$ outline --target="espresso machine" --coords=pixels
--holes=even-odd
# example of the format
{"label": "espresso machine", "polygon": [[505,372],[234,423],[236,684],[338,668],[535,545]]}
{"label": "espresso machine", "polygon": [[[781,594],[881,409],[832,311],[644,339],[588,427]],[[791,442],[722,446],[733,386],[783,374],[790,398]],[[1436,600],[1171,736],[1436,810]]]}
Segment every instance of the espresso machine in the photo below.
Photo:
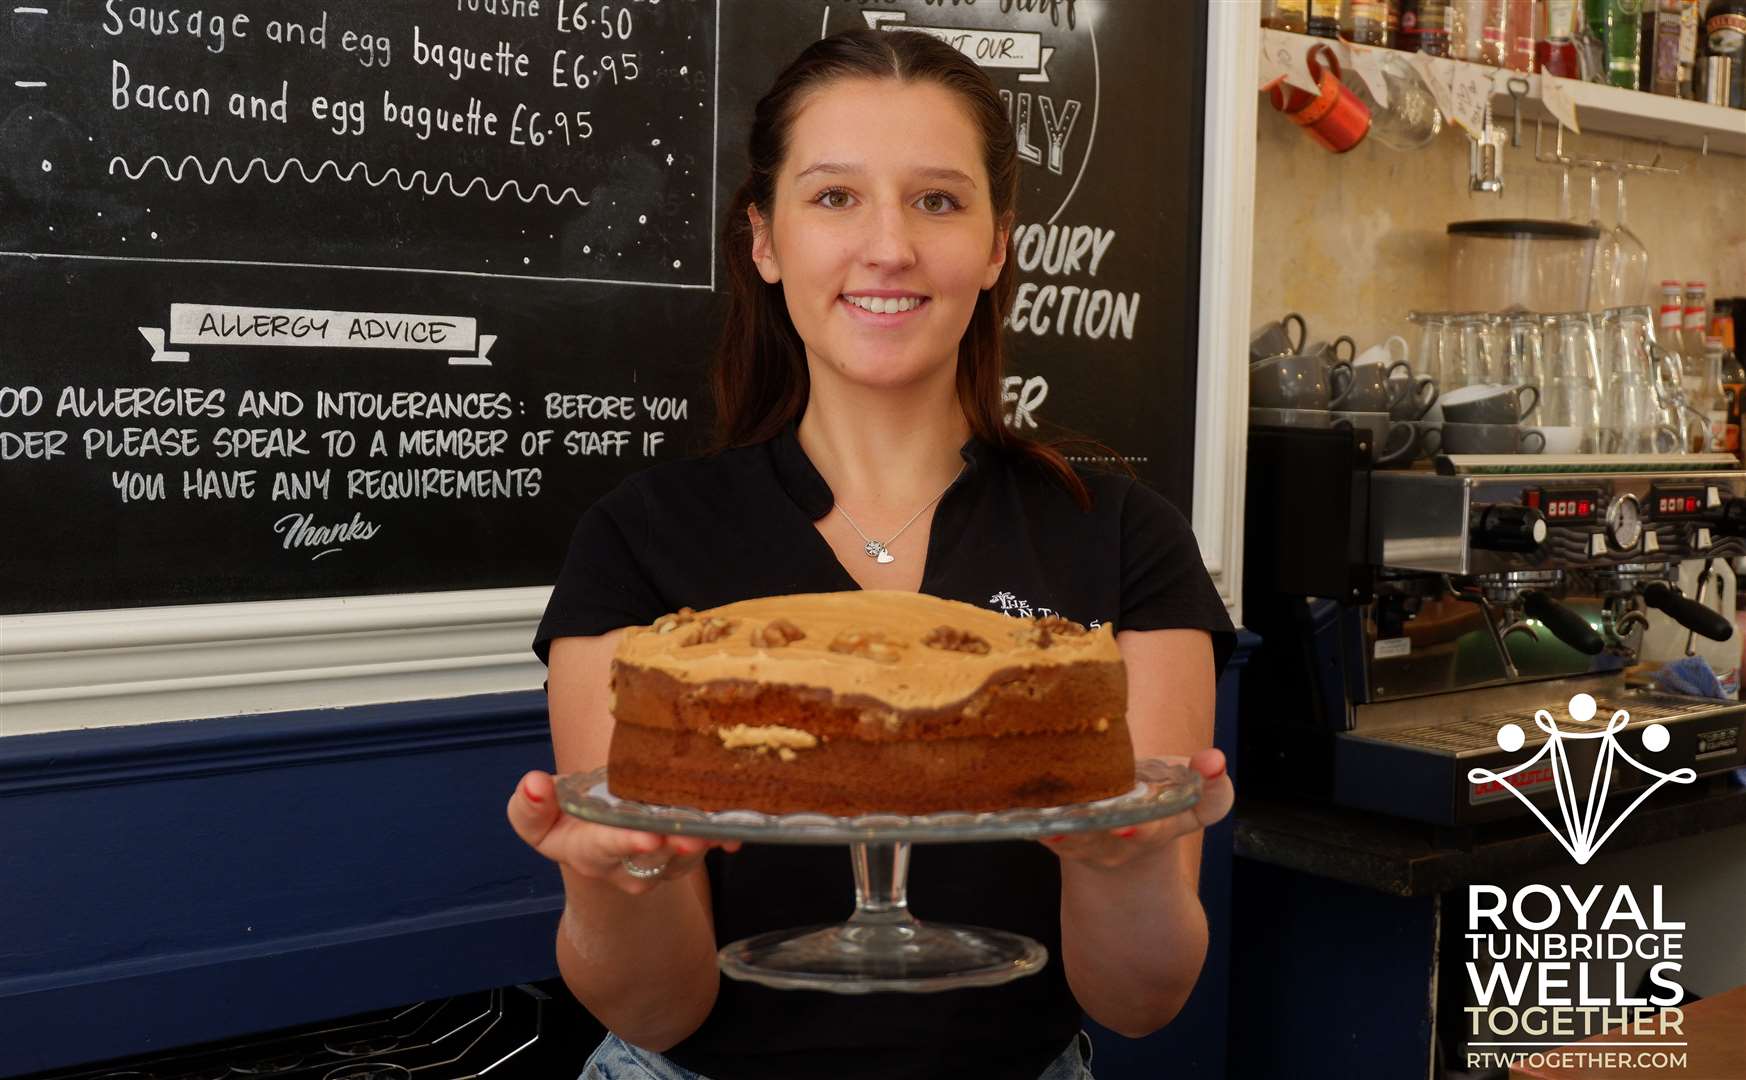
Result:
{"label": "espresso machine", "polygon": [[[1732,614],[1705,603],[1706,573],[1690,597],[1679,589],[1681,564],[1700,559],[1705,569],[1746,554],[1746,474],[1732,455],[1439,456],[1430,468],[1371,470],[1363,440],[1350,431],[1251,427],[1245,528],[1244,623],[1264,640],[1244,672],[1238,762],[1252,791],[1282,790],[1452,829],[1468,829],[1530,813],[1502,783],[1469,780],[1476,767],[1502,773],[1533,755],[1548,737],[1533,720],[1545,708],[1565,730],[1581,726],[1565,713],[1574,694],[1594,698],[1598,725],[1623,708],[1631,717],[1618,742],[1642,758],[1645,726],[1658,723],[1672,736],[1652,761],[1663,772],[1689,766],[1701,777],[1746,764],[1746,703],[1659,692],[1636,667],[1651,612],[1665,613],[1692,639],[1733,640]],[[1506,781],[1545,809],[1556,801],[1555,771],[1536,767]],[[1576,777],[1592,775],[1601,739],[1566,740],[1562,744]],[[1636,768],[1614,766],[1609,791],[1623,795],[1653,781]],[[1498,735],[1507,723],[1525,732],[1526,744],[1506,751]]]}

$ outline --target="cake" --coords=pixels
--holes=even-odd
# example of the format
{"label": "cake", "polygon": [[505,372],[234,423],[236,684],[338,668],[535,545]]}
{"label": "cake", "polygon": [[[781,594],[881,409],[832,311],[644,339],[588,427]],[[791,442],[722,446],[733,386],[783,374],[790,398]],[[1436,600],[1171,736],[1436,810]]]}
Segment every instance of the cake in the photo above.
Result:
{"label": "cake", "polygon": [[614,725],[608,760],[608,791],[624,799],[710,810],[745,809],[771,813],[814,812],[834,815],[988,811],[1092,801],[1124,793],[1134,784],[1134,756],[1126,722],[1126,670],[1109,624],[1091,630],[1060,617],[1020,618],[907,590],[869,590],[762,597],[695,612],[685,608],[624,634],[611,666]]}

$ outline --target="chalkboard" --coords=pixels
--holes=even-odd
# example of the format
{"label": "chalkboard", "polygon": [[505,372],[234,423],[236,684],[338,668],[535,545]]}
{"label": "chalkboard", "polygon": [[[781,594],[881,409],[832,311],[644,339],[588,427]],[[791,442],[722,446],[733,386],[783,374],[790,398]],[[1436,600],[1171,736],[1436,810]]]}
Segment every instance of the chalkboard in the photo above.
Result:
{"label": "chalkboard", "polygon": [[861,25],[935,32],[978,60],[1002,89],[1024,153],[1008,423],[1052,420],[1101,437],[1185,508],[1191,487],[1205,5],[1098,0],[375,0],[371,3],[38,0],[0,17],[0,439],[0,614],[533,585],[552,581],[577,514],[626,474],[707,444],[707,359],[721,307],[720,212],[741,178],[749,112],[776,72],[819,34]]}

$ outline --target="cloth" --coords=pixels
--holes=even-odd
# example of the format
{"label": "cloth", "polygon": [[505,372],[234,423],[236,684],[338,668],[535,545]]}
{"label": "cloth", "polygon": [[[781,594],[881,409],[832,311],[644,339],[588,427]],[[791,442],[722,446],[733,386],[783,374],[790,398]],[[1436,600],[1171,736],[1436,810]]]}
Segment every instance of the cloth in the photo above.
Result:
{"label": "cloth", "polygon": [[[1667,692],[1727,700],[1734,696],[1727,692],[1705,658],[1698,654],[1666,663],[1651,677],[1657,688]],[[1746,768],[1738,768],[1731,773],[1734,786],[1746,787]]]}
{"label": "cloth", "polygon": [[1726,699],[1730,696],[1724,691],[1717,676],[1705,658],[1699,654],[1664,663],[1652,676],[1652,681],[1664,692],[1719,699]]}
{"label": "cloth", "polygon": [[[916,844],[911,851],[908,899],[920,919],[997,928],[1029,936],[1049,950],[1045,970],[1002,986],[923,994],[846,995],[774,989],[724,978],[714,1008],[697,1032],[665,1053],[676,1064],[714,1079],[894,1080],[907,1076],[1038,1076],[1079,1029],[1083,1014],[1060,963],[1060,867],[1056,856],[1037,843]],[[772,440],[700,458],[666,462],[633,475],[584,511],[533,645],[543,662],[555,637],[597,635],[625,625],[645,625],[682,606],[702,609],[752,597],[860,588],[812,523],[831,512],[835,497],[801,447],[792,421]],[[1079,468],[1094,501],[1084,513],[1054,478],[973,437],[960,449],[967,466],[937,503],[928,537],[921,592],[995,609],[1017,618],[1059,614],[1088,626],[1112,620],[1119,629],[1198,628],[1210,632],[1220,669],[1234,647],[1235,634],[1185,518],[1161,494],[1123,474]],[[839,922],[854,909],[853,877],[844,846],[747,845],[731,856],[714,849],[705,856],[717,942],[726,943],[769,931]],[[893,544],[896,558],[921,557],[914,529]]]}
{"label": "cloth", "polygon": [[[679,1066],[664,1055],[648,1051],[626,1042],[609,1032],[585,1064],[578,1080],[710,1080],[697,1073]],[[1036,1080],[1094,1080],[1090,1067],[1090,1039],[1082,1030],[1061,1054],[1043,1070]],[[980,1073],[951,1073],[952,1080],[968,1075],[984,1076]],[[1081,1039],[1087,1049],[1081,1053]]]}

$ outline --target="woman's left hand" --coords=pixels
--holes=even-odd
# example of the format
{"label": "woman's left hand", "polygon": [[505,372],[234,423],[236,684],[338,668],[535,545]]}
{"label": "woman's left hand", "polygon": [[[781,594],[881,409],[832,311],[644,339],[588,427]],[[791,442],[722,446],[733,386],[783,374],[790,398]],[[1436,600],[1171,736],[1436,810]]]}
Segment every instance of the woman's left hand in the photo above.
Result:
{"label": "woman's left hand", "polygon": [[1162,759],[1171,764],[1187,764],[1200,773],[1203,781],[1200,799],[1194,806],[1167,817],[1131,826],[1107,830],[1094,830],[1058,836],[1044,837],[1041,842],[1064,860],[1074,860],[1100,869],[1113,870],[1140,859],[1153,857],[1170,850],[1176,840],[1211,826],[1224,818],[1233,806],[1234,792],[1222,751],[1212,748],[1196,752],[1192,757],[1166,756]]}

